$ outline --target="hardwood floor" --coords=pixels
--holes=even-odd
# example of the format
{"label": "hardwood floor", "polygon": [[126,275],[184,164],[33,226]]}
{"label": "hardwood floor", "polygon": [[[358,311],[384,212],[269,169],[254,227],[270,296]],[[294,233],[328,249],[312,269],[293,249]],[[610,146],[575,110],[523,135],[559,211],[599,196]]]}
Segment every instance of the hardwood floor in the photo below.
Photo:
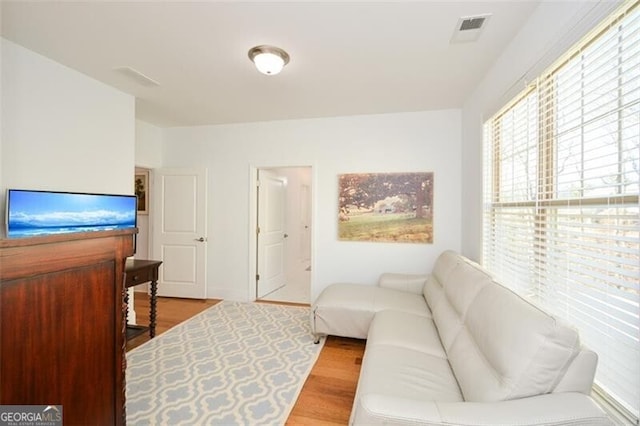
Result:
{"label": "hardwood floor", "polygon": [[365,340],[352,339],[329,336],[318,359],[305,383],[297,401],[287,421],[286,425],[347,425],[350,415],[361,365],[365,344]]}
{"label": "hardwood floor", "polygon": [[[346,425],[350,415],[365,346],[365,340],[352,339],[329,336],[318,359],[305,383],[297,401],[286,423],[288,425]],[[169,329],[219,302],[219,300],[200,300],[165,298],[159,297],[157,305],[157,318],[156,335],[160,335]],[[136,312],[139,324],[147,324],[149,315],[149,303],[144,294],[137,293],[134,302]],[[127,341],[127,350],[131,350],[149,340],[148,332]]]}
{"label": "hardwood floor", "polygon": [[[205,300],[191,299],[183,299],[158,297],[157,302],[156,337],[169,329],[216,304],[221,300],[209,299]],[[149,324],[149,298],[143,293],[136,293],[134,300],[135,310],[138,324],[145,325]],[[150,340],[148,332],[147,332],[127,341],[127,351],[128,351]]]}

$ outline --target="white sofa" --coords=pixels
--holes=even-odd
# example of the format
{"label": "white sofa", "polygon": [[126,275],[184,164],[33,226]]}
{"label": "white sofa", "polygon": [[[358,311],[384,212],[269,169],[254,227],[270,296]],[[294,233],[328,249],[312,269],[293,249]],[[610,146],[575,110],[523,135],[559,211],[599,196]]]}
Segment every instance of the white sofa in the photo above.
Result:
{"label": "white sofa", "polygon": [[377,286],[354,284],[332,284],[323,291],[312,306],[311,323],[315,336],[330,335],[367,339],[365,352],[350,421],[354,425],[400,424],[423,425],[611,425],[611,420],[589,396],[597,363],[597,354],[581,346],[577,331],[535,307],[498,283],[478,265],[452,251],[446,251],[438,257],[431,275],[383,274]]}

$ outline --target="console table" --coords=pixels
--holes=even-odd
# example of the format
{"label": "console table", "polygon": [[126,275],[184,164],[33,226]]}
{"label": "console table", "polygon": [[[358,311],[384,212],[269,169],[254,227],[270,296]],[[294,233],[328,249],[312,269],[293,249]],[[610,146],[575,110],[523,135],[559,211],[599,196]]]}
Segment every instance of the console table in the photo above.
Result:
{"label": "console table", "polygon": [[[157,282],[159,274],[159,268],[163,261],[132,259],[127,259],[125,267],[125,287],[128,288],[149,282],[151,283],[150,294],[150,315],[149,326],[131,325],[127,325],[127,329],[126,338],[130,339],[149,330],[150,338],[155,337],[156,317],[157,291]],[[128,292],[125,292],[125,302],[128,307]]]}

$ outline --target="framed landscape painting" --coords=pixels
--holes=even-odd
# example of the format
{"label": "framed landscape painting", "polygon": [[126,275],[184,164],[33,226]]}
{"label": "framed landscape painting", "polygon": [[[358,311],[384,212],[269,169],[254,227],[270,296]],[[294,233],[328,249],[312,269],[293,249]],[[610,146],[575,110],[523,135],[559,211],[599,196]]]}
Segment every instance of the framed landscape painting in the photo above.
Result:
{"label": "framed landscape painting", "polygon": [[147,169],[142,171],[136,171],[134,181],[135,194],[136,194],[138,201],[138,214],[148,214],[148,189],[149,173]]}
{"label": "framed landscape painting", "polygon": [[404,243],[433,243],[433,200],[434,178],[432,171],[418,173],[367,173],[339,175],[339,199],[338,226],[339,240],[348,241],[395,242]]}

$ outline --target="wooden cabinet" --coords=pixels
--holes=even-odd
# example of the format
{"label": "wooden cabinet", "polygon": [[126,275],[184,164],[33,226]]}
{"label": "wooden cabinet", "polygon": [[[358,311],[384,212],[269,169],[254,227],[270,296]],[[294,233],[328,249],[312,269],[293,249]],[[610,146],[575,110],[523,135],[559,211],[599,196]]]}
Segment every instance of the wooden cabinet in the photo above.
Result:
{"label": "wooden cabinet", "polygon": [[125,366],[124,275],[125,259],[133,254],[134,229],[14,239],[0,238],[0,404],[31,405],[63,405],[64,425],[119,425],[125,423]]}

